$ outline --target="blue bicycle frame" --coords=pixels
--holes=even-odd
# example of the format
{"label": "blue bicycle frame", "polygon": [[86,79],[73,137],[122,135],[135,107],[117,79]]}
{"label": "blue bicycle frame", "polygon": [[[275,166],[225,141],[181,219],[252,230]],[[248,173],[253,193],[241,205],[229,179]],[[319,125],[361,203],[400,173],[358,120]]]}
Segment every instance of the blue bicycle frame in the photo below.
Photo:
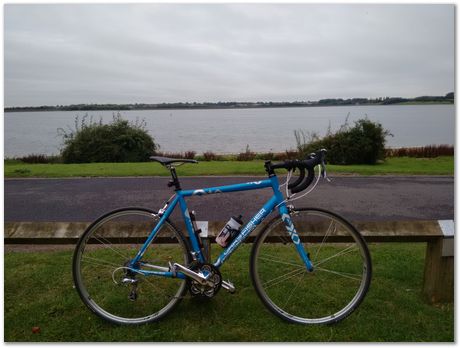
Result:
{"label": "blue bicycle frame", "polygon": [[[220,268],[226,260],[261,222],[277,207],[280,215],[295,246],[308,271],[312,271],[313,267],[311,262],[307,254],[300,241],[300,238],[296,231],[291,219],[282,194],[279,189],[279,182],[276,175],[272,175],[267,179],[259,181],[193,190],[177,190],[173,199],[167,206],[166,210],[162,213],[159,221],[135,257],[131,262],[131,267],[135,268],[135,265],[141,263],[141,259],[147,249],[164,223],[172,213],[178,203],[179,204],[190,240],[192,250],[195,254],[198,261],[205,262],[205,258],[201,251],[197,238],[195,234],[186,202],[184,198],[199,195],[254,190],[272,187],[274,194],[265,204],[250,220],[241,230],[236,238],[222,252],[214,263],[215,267]],[[178,272],[148,271],[139,269],[135,271],[147,276],[152,275],[170,277],[186,278],[185,274]]]}

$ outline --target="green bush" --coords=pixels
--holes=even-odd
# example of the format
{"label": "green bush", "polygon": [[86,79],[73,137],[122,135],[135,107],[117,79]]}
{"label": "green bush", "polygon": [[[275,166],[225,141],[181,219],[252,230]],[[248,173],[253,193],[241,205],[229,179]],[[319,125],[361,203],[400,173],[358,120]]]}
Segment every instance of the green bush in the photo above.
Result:
{"label": "green bush", "polygon": [[75,130],[71,130],[67,132],[62,129],[58,129],[58,134],[62,136],[64,141],[64,147],[61,151],[61,155],[64,163],[116,162],[137,162],[148,161],[149,157],[160,147],[154,141],[145,128],[146,124],[144,120],[140,121],[132,122],[123,119],[120,114],[113,116],[112,122],[108,124],[102,124],[102,119],[97,122],[93,122],[92,118],[87,123],[87,114],[82,118],[80,125],[78,115],[75,121]]}
{"label": "green bush", "polygon": [[303,131],[295,131],[298,152],[305,156],[321,148],[325,148],[328,150],[327,157],[327,161],[332,164],[375,164],[377,161],[385,159],[385,147],[386,137],[392,135],[389,131],[384,129],[380,123],[373,122],[366,118],[355,121],[354,127],[350,127],[346,121],[336,133],[331,133],[329,129],[325,137],[320,138],[315,134],[308,136]]}

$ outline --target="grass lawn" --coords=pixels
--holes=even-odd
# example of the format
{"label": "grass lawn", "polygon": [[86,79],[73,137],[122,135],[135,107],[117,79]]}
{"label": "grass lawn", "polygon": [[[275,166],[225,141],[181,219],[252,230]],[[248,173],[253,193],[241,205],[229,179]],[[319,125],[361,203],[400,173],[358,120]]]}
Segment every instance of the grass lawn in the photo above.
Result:
{"label": "grass lawn", "polygon": [[[287,323],[269,313],[257,297],[250,283],[248,265],[250,249],[249,245],[243,245],[221,269],[224,279],[231,279],[237,288],[236,294],[232,295],[223,290],[212,300],[203,302],[188,298],[184,299],[177,308],[160,322],[136,327],[118,326],[106,323],[88,311],[80,300],[72,284],[71,269],[72,251],[26,253],[22,252],[6,252],[4,259],[4,336],[6,342],[31,341],[210,341],[297,341],[320,342],[378,341],[393,342],[420,341],[454,341],[454,304],[430,305],[423,301],[421,294],[425,249],[425,244],[371,244],[374,272],[370,291],[360,308],[344,321],[332,326],[304,326]],[[34,326],[40,326],[40,333],[31,333]],[[214,252],[219,250],[215,245]]]}
{"label": "grass lawn", "polygon": [[[157,163],[148,162],[144,163],[99,163],[77,164],[26,164],[15,161],[5,161],[4,168],[5,177],[43,177],[47,178],[60,177],[66,177],[129,176],[169,176],[169,171]],[[432,159],[422,158],[396,157],[387,159],[384,163],[373,165],[328,165],[328,171],[330,175],[339,174],[378,175],[392,174],[411,175],[454,175],[454,156],[445,156]],[[215,161],[207,162],[203,161],[198,164],[189,164],[181,166],[177,170],[179,176],[222,175],[265,175],[264,161],[251,161],[247,162],[231,161]],[[286,171],[279,171],[282,175]]]}

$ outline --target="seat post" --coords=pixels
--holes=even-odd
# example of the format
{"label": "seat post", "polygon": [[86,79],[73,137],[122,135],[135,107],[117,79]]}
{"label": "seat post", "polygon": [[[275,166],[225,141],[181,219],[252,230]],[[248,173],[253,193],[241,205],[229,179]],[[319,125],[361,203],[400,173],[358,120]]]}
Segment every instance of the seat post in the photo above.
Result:
{"label": "seat post", "polygon": [[168,182],[168,187],[170,187],[175,186],[175,190],[177,191],[181,190],[181,188],[179,180],[176,173],[175,167],[169,165],[168,168],[170,170],[172,178],[173,179]]}

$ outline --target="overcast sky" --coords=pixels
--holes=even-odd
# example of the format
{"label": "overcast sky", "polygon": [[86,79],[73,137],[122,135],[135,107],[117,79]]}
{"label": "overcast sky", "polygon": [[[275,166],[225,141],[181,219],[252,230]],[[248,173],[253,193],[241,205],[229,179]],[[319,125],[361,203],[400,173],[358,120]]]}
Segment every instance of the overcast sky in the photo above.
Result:
{"label": "overcast sky", "polygon": [[288,101],[330,98],[442,95],[454,90],[454,5],[403,5],[233,4],[123,4],[27,5],[13,4],[4,7],[5,106],[29,106],[86,103],[134,103],[226,101]]}

